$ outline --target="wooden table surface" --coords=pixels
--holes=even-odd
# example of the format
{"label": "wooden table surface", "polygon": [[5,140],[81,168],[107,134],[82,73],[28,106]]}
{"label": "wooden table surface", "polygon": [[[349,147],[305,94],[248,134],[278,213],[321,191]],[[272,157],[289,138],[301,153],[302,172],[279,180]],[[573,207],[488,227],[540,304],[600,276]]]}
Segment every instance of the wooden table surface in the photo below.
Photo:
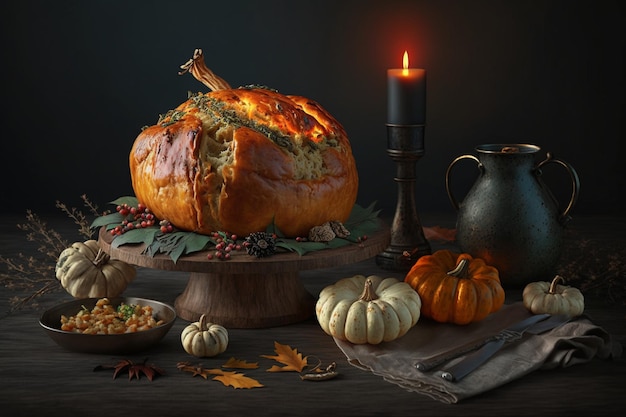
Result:
{"label": "wooden table surface", "polygon": [[[491,391],[452,405],[444,404],[423,395],[408,392],[370,373],[350,366],[332,338],[323,332],[314,318],[291,325],[259,329],[229,329],[230,341],[226,352],[214,358],[196,359],[185,353],[179,340],[181,331],[189,323],[179,318],[171,330],[159,344],[148,351],[123,357],[68,352],[57,345],[44,333],[38,322],[41,313],[51,306],[73,299],[68,293],[61,291],[44,295],[36,308],[26,308],[0,317],[0,408],[3,416],[111,416],[246,415],[294,416],[298,415],[379,416],[425,415],[433,416],[612,415],[626,408],[626,363],[623,358],[612,360],[595,359],[588,363],[549,371],[538,371]],[[323,363],[338,362],[339,377],[325,382],[301,381],[297,374],[265,372],[273,363],[259,355],[274,355],[274,342],[289,345],[305,355],[319,358]],[[201,364],[205,367],[219,367],[231,357],[259,363],[259,369],[244,372],[266,386],[255,389],[235,389],[179,371],[175,365],[183,360]],[[186,272],[160,271],[142,267],[123,295],[155,299],[172,304],[185,288],[188,277]],[[375,274],[404,278],[402,273],[379,270],[373,258],[349,265],[301,272],[300,276],[306,288],[316,297],[321,289],[339,279],[357,274]],[[623,346],[626,342],[626,309],[623,302],[608,302],[606,296],[586,296],[586,312],[594,322],[607,330]],[[622,218],[575,217],[569,227],[579,236],[622,246],[626,243],[626,221]],[[97,365],[114,363],[125,358],[140,361],[145,359],[164,369],[166,374],[150,382],[144,377],[128,381],[126,374],[116,379],[108,372],[92,372]],[[6,257],[29,251],[38,256],[15,225],[24,221],[18,216],[5,216],[0,223],[0,254]],[[9,298],[17,294],[12,289],[0,288],[0,307],[3,313],[9,309]],[[422,215],[423,225],[454,226],[448,220],[435,216]],[[521,290],[507,291],[507,303],[521,300]]]}

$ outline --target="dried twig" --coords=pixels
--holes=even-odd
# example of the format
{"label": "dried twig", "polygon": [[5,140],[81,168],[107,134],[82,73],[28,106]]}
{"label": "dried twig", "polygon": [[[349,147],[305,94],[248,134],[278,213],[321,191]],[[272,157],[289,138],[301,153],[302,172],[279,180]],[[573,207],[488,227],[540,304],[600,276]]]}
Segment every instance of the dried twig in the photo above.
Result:
{"label": "dried twig", "polygon": [[[26,211],[26,222],[18,224],[17,228],[26,232],[26,240],[37,244],[37,251],[43,256],[35,256],[19,253],[13,258],[0,255],[0,265],[7,267],[0,269],[0,283],[7,288],[14,290],[31,292],[24,297],[14,296],[9,299],[12,312],[27,305],[36,306],[36,299],[45,294],[56,291],[61,288],[60,282],[56,279],[55,269],[57,260],[60,253],[69,246],[69,242],[59,233],[50,227],[36,214],[30,210]],[[56,206],[78,225],[78,233],[87,239],[91,238],[93,232],[90,228],[90,223],[85,214],[76,208],[70,208],[57,200]],[[107,212],[98,213],[98,207],[89,200],[85,194],[80,197],[91,214],[97,216],[107,214]]]}
{"label": "dried twig", "polygon": [[559,270],[559,274],[567,278],[567,284],[577,287],[584,293],[603,296],[611,302],[626,305],[626,248],[606,242],[584,239],[572,239],[566,246],[561,259]]}

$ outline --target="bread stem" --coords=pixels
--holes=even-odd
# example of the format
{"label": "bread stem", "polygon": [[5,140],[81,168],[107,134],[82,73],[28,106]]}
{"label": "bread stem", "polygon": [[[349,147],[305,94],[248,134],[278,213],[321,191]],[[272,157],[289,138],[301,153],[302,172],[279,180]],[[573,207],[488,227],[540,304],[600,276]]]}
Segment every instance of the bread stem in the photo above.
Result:
{"label": "bread stem", "polygon": [[205,65],[203,54],[201,49],[196,49],[194,52],[193,57],[184,64],[180,66],[181,70],[178,74],[182,75],[188,72],[192,74],[197,80],[201,82],[213,91],[228,89],[232,88],[225,80],[218,76]]}

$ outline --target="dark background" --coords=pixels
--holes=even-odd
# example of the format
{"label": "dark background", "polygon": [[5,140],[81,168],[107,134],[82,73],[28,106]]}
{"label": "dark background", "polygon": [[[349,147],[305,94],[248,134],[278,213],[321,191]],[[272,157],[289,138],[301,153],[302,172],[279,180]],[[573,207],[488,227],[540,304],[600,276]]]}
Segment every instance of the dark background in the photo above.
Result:
{"label": "dark background", "polygon": [[[412,66],[428,70],[426,156],[418,162],[417,203],[420,212],[453,212],[446,193],[444,179],[447,166],[456,156],[472,153],[479,143],[533,143],[542,147],[541,160],[549,150],[575,167],[581,179],[581,194],[572,214],[624,213],[620,201],[625,193],[624,134],[624,7],[620,1],[494,1],[490,0],[394,1],[115,1],[26,1],[2,2],[3,72],[2,148],[0,210],[5,213],[56,212],[55,200],[80,207],[82,193],[101,206],[120,196],[132,194],[127,155],[142,126],[156,123],[158,116],[185,100],[189,91],[208,91],[190,75],[178,76],[179,65],[190,59],[195,48],[203,48],[207,65],[233,85],[264,84],[287,94],[305,95],[321,103],[343,124],[349,134],[360,175],[359,203],[366,205],[376,200],[385,215],[392,215],[396,204],[395,167],[386,152],[386,68],[400,67],[403,50],[409,50]],[[568,174],[557,165],[544,174],[556,195],[566,204],[570,192]],[[455,170],[457,193],[461,198],[478,172],[469,162]]]}

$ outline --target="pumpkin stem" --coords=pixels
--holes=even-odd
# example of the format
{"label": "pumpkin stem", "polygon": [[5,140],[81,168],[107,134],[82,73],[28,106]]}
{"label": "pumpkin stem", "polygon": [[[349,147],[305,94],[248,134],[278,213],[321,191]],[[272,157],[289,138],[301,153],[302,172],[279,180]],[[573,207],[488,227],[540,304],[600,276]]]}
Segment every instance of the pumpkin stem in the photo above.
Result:
{"label": "pumpkin stem", "polygon": [[199,327],[201,331],[205,331],[207,330],[206,323],[206,318],[205,314],[202,314],[199,319]]}
{"label": "pumpkin stem", "polygon": [[552,281],[549,288],[549,294],[556,294],[557,292],[557,286],[559,281],[563,281],[561,282],[565,283],[565,281],[563,277],[559,275],[556,275]]}
{"label": "pumpkin stem", "polygon": [[179,67],[183,70],[177,74],[182,75],[188,72],[192,74],[197,80],[201,82],[213,91],[228,89],[232,87],[224,80],[211,71],[205,64],[202,51],[201,49],[196,49],[192,58]]}
{"label": "pumpkin stem", "polygon": [[447,272],[447,275],[462,278],[466,277],[468,272],[469,266],[469,260],[464,258],[459,261],[456,267],[452,270]]}
{"label": "pumpkin stem", "polygon": [[371,279],[367,278],[365,282],[363,291],[359,298],[360,301],[364,301],[368,302],[376,299],[379,298],[375,292],[372,288],[373,283],[372,283]]}
{"label": "pumpkin stem", "polygon": [[93,261],[92,262],[94,266],[99,267],[104,264],[108,262],[110,258],[110,256],[100,248],[99,248],[97,253]]}

